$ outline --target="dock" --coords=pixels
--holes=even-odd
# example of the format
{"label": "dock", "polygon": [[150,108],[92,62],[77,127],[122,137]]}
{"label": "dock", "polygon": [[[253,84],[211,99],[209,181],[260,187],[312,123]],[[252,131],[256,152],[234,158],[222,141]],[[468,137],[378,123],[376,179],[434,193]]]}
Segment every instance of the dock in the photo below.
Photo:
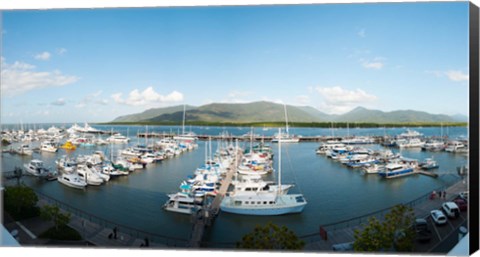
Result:
{"label": "dock", "polygon": [[[188,246],[194,248],[200,248],[204,233],[207,227],[213,225],[213,223],[220,210],[220,205],[232,181],[233,176],[236,171],[235,162],[232,162],[230,166],[227,170],[225,178],[222,180],[221,185],[216,194],[213,202],[201,211],[197,213],[192,215],[192,222],[194,223],[190,240]],[[238,151],[237,156],[238,159],[242,159],[242,155],[241,151]]]}

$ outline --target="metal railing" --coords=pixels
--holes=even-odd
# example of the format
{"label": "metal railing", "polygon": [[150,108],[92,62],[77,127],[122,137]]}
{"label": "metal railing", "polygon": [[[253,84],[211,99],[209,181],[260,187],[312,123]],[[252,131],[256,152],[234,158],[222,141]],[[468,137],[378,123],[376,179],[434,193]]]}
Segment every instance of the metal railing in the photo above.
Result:
{"label": "metal railing", "polygon": [[42,199],[51,204],[54,204],[64,211],[68,212],[75,216],[96,224],[102,227],[111,229],[116,228],[120,232],[128,235],[134,238],[142,239],[147,238],[152,243],[162,244],[169,247],[183,247],[187,246],[188,240],[186,239],[167,236],[157,234],[141,230],[124,225],[109,221],[105,219],[84,211],[65,203],[44,194],[40,192],[36,191],[36,192],[40,199]]}

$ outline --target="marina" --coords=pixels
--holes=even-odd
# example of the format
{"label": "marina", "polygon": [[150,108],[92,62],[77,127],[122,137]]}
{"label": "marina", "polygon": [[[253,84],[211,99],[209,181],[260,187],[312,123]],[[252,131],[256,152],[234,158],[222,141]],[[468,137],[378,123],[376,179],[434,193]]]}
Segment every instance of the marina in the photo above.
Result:
{"label": "marina", "polygon": [[[101,186],[87,186],[83,189],[70,188],[55,182],[44,182],[32,177],[21,177],[22,182],[31,186],[38,192],[119,225],[137,229],[146,233],[184,240],[185,244],[194,247],[221,247],[227,245],[232,246],[257,224],[269,221],[288,226],[300,236],[307,235],[318,230],[318,226],[344,220],[398,203],[408,201],[439,187],[453,183],[461,178],[455,169],[466,164],[467,159],[464,155],[443,151],[423,151],[419,149],[402,149],[375,144],[349,145],[358,154],[363,154],[390,150],[403,156],[421,161],[433,156],[439,165],[438,170],[426,171],[418,169],[410,176],[385,180],[376,174],[366,174],[359,168],[350,168],[346,165],[316,153],[322,142],[302,142],[282,145],[282,181],[295,186],[288,189],[294,194],[302,193],[309,204],[302,213],[276,216],[247,216],[224,212],[219,209],[222,201],[238,178],[234,174],[235,169],[231,166],[223,176],[216,190],[198,213],[188,215],[165,211],[162,207],[168,200],[168,195],[179,191],[182,182],[195,178],[190,174],[209,163],[210,156],[223,146],[234,146],[236,141],[240,148],[247,150],[256,145],[261,144],[262,140],[257,141],[233,139],[215,140],[211,135],[207,141],[197,140],[198,147],[177,156],[173,153],[160,162],[147,164],[144,168],[129,170],[130,175],[113,177],[107,182],[103,182]],[[27,163],[33,158],[41,159],[47,168],[56,167],[55,161],[65,155],[71,159],[103,152],[104,156],[116,155],[143,142],[147,145],[162,141],[165,144],[174,142],[159,138],[131,136],[128,144],[120,143],[91,146],[79,146],[73,151],[60,148],[57,153],[34,151],[32,157],[24,156],[7,151],[2,154],[2,169],[8,172]],[[268,134],[263,137],[263,142],[271,147],[274,165],[278,164],[278,146],[264,139]],[[105,131],[112,130],[125,135],[135,128],[125,127],[98,127]],[[276,169],[260,177],[266,181],[278,180]],[[226,128],[194,128],[195,134],[199,135],[201,130],[215,132]],[[252,129],[246,128],[239,130],[235,128],[228,131],[232,134],[237,133],[239,137]],[[357,129],[358,134],[373,136],[370,131],[380,131],[383,135],[383,130]],[[169,130],[163,127],[148,127],[149,133],[164,134],[157,129]],[[330,136],[331,130],[316,130],[323,137]],[[126,200],[134,211],[127,211],[122,203]],[[454,138],[461,137],[466,131],[459,129]],[[351,204],[343,206],[341,199],[351,199]],[[315,130],[293,128],[306,134]],[[434,132],[436,128],[422,129],[428,135],[430,131]],[[394,138],[394,133],[405,131],[400,128],[390,133]],[[334,131],[340,135],[347,132],[341,129]],[[233,165],[233,154],[229,164]],[[34,140],[31,147],[36,149]],[[233,227],[236,233],[230,232]],[[360,146],[368,151],[360,150]],[[360,193],[369,191],[367,195]],[[13,146],[3,146],[8,149]]]}

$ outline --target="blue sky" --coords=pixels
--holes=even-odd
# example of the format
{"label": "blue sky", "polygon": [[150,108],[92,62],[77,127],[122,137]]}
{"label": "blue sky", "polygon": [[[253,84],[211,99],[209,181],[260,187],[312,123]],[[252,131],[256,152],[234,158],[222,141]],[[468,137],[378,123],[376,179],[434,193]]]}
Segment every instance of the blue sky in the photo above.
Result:
{"label": "blue sky", "polygon": [[282,6],[141,8],[81,10],[4,11],[2,15],[2,123],[110,121],[118,116],[142,111],[149,108],[183,104],[200,105],[215,102],[249,102],[263,100],[298,105],[309,105],[327,113],[344,113],[358,106],[386,111],[410,109],[443,114],[468,114],[468,2],[450,3],[326,4]]}

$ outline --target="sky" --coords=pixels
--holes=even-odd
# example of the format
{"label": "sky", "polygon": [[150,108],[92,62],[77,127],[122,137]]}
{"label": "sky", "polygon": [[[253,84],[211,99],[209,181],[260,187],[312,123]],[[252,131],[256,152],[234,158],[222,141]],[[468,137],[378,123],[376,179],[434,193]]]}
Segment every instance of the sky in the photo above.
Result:
{"label": "sky", "polygon": [[469,103],[468,68],[468,2],[432,2],[426,3],[340,4],[197,7],[115,8],[80,10],[8,10],[2,12],[1,89],[1,123],[96,122],[112,121],[117,116],[140,112],[152,108],[186,104],[198,106],[215,102],[243,103],[263,100],[294,105],[307,105],[329,114],[339,114],[347,112],[358,106],[385,111],[402,110],[415,110],[438,114],[468,114]]}

